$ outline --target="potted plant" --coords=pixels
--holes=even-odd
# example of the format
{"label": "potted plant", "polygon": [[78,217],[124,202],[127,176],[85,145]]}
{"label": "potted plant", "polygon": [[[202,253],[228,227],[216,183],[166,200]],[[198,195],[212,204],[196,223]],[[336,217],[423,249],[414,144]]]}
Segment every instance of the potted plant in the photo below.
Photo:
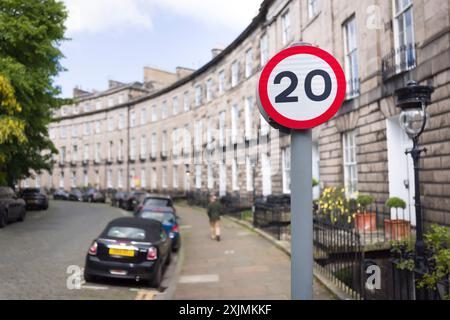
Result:
{"label": "potted plant", "polygon": [[402,219],[398,219],[399,215],[397,214],[399,209],[403,210],[407,207],[405,201],[397,197],[391,197],[386,201],[385,205],[390,209],[395,209],[396,214],[394,219],[386,219],[384,222],[385,232],[388,239],[399,241],[407,238],[410,236],[411,230],[410,222],[406,220]]}
{"label": "potted plant", "polygon": [[374,198],[369,195],[359,195],[356,200],[358,207],[358,211],[355,216],[355,226],[358,231],[369,232],[373,232],[377,230],[376,221],[376,213],[370,212],[368,211],[368,207],[374,202]]}

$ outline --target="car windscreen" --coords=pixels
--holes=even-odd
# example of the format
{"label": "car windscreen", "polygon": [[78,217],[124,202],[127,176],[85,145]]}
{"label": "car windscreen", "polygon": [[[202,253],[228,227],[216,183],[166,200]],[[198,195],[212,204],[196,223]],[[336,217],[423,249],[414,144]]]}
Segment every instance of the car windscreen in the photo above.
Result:
{"label": "car windscreen", "polygon": [[171,206],[170,200],[169,199],[159,198],[146,198],[144,202],[144,206],[155,207],[167,207]]}
{"label": "car windscreen", "polygon": [[159,221],[162,223],[171,223],[171,220],[173,220],[173,215],[169,213],[160,212],[146,211],[145,211],[140,214],[141,219],[142,218],[147,219],[151,219]]}
{"label": "car windscreen", "polygon": [[131,227],[113,226],[108,230],[107,235],[109,237],[122,239],[139,240],[144,240],[146,237],[146,233],[144,229],[137,228],[135,227]]}

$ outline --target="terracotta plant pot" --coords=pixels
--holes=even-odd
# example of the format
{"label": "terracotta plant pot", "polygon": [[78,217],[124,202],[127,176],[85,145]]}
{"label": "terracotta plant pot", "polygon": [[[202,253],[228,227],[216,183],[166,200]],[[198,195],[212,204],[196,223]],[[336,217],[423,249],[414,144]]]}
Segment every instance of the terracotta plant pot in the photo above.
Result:
{"label": "terracotta plant pot", "polygon": [[401,220],[385,220],[384,224],[385,226],[385,230],[386,238],[390,240],[395,240],[397,241],[405,239],[409,237],[411,233],[411,226],[409,221]]}
{"label": "terracotta plant pot", "polygon": [[377,230],[376,221],[376,214],[374,213],[360,213],[355,215],[355,221],[356,229],[361,232],[374,232]]}

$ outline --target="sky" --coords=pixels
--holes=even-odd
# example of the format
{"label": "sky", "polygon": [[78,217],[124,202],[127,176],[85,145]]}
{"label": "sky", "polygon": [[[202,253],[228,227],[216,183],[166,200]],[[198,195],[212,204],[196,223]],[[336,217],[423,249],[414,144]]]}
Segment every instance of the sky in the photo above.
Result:
{"label": "sky", "polygon": [[71,97],[73,88],[77,86],[84,90],[105,90],[109,79],[125,82],[143,81],[143,66],[151,66],[174,72],[177,65],[196,69],[208,62],[212,58],[211,49],[218,47],[224,48],[239,35],[257,14],[261,0],[63,0],[66,4],[69,14],[66,24],[67,30],[66,35],[70,40],[63,42],[61,49],[65,57],[61,62],[67,70],[55,79],[56,85],[61,86],[63,97]]}

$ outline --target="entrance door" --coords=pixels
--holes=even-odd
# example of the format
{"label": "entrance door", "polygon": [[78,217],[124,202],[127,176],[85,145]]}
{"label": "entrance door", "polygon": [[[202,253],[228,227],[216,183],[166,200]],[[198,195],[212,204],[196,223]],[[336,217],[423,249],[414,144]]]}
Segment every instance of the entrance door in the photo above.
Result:
{"label": "entrance door", "polygon": [[391,214],[391,219],[401,219],[410,221],[413,226],[416,222],[415,218],[414,195],[414,169],[411,155],[406,155],[405,151],[412,148],[412,141],[405,133],[400,126],[398,117],[387,119],[387,134],[388,156],[389,184],[389,193],[390,197],[398,197],[405,201],[407,206],[404,211],[399,209],[397,214],[396,209],[392,209]]}
{"label": "entrance door", "polygon": [[227,183],[226,185],[227,180],[226,173],[226,164],[223,162],[222,161],[219,165],[219,196],[221,197],[226,195]]}
{"label": "entrance door", "polygon": [[267,154],[263,152],[261,159],[262,180],[262,188],[263,196],[267,196],[272,194],[271,173],[271,165],[270,160]]}

